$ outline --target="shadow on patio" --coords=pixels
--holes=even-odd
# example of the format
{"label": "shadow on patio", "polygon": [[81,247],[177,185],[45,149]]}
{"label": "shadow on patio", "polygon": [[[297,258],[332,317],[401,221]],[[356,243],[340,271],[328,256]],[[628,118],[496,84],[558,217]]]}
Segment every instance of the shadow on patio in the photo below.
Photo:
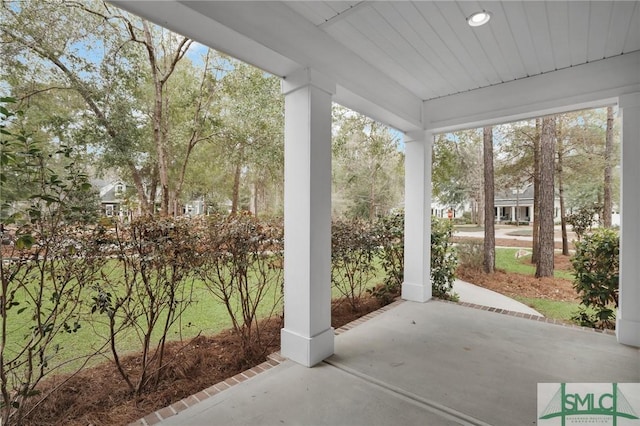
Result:
{"label": "shadow on patio", "polygon": [[[427,303],[397,302],[386,311],[337,336],[334,356],[313,368],[306,368],[287,360],[263,373],[205,399],[162,421],[162,425],[200,425],[213,424],[236,425],[416,425],[470,424],[475,425],[536,425],[537,382],[640,382],[640,350],[619,344],[613,335],[526,318],[519,314],[503,314],[447,302],[432,301]],[[160,420],[153,414],[144,419],[149,425]],[[165,412],[169,415],[178,410],[168,407]]]}

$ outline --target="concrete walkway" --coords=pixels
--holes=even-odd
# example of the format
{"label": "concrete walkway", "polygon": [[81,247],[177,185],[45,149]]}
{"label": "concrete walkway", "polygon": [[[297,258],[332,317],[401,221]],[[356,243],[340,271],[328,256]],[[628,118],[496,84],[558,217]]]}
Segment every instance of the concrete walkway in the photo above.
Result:
{"label": "concrete walkway", "polygon": [[454,292],[458,294],[460,301],[479,305],[492,307],[505,310],[524,313],[537,316],[543,316],[538,311],[522,303],[501,294],[472,284],[459,280],[455,280],[453,288]]}
{"label": "concrete walkway", "polygon": [[[537,384],[567,382],[640,382],[640,351],[618,344],[612,335],[530,319],[496,313],[440,301],[424,303],[403,302],[336,337],[335,355],[311,370],[286,360],[279,365],[201,401],[162,421],[162,425],[453,425],[534,425],[537,418]],[[640,395],[626,396],[640,402]]]}

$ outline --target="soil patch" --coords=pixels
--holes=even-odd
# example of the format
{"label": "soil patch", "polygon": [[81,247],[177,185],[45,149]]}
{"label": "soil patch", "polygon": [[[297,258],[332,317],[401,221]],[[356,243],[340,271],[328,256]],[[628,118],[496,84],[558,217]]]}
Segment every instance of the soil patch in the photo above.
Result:
{"label": "soil patch", "polygon": [[[167,354],[172,361],[167,367],[163,378],[156,391],[146,393],[134,399],[111,361],[98,366],[84,370],[72,377],[58,376],[47,379],[39,389],[44,394],[51,392],[51,396],[42,402],[25,423],[29,425],[44,425],[61,424],[73,426],[100,425],[125,425],[135,421],[150,413],[196,393],[265,361],[267,355],[279,350],[282,321],[279,317],[262,323],[261,331],[264,341],[269,342],[264,355],[248,361],[243,358],[240,340],[232,331],[226,331],[214,336],[199,336],[187,342],[172,342],[167,345]],[[347,303],[334,302],[332,309],[332,326],[336,329],[381,307],[377,299],[365,296],[355,313]],[[139,364],[139,355],[126,357],[125,363],[128,370],[135,371]]]}
{"label": "soil patch", "polygon": [[[471,268],[460,266],[457,271],[457,278],[497,292],[510,297],[519,296],[533,298],[542,298],[551,300],[576,302],[578,297],[571,280],[560,278],[536,278],[532,276],[514,273],[509,273],[502,270],[498,270],[492,274],[486,274],[482,271]],[[555,269],[570,271],[571,269],[570,257],[556,254],[554,258]],[[521,259],[523,263],[529,262],[529,257]]]}

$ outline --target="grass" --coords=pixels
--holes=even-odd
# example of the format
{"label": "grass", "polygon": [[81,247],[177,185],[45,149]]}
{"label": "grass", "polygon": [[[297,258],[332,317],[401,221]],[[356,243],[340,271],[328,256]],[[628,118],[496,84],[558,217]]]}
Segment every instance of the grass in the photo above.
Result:
{"label": "grass", "polygon": [[520,230],[516,230],[506,233],[506,235],[513,236],[531,236],[533,235],[533,231],[529,229],[522,229]]}
{"label": "grass", "polygon": [[[530,254],[516,259],[515,254],[521,249],[507,248],[496,248],[496,268],[504,270],[508,272],[517,273],[525,275],[535,275],[535,265],[530,263]],[[571,272],[563,270],[554,270],[554,277],[567,279],[572,281],[574,277]]]}
{"label": "grass", "polygon": [[569,322],[573,322],[570,318],[579,310],[580,304],[573,302],[555,301],[546,299],[515,296],[514,299],[531,307],[539,312],[544,316],[548,318],[561,320]]}
{"label": "grass", "polygon": [[[54,366],[64,361],[64,366],[55,371],[61,373],[74,371],[82,364],[82,358],[68,364],[66,361],[96,352],[100,348],[108,349],[107,343],[109,334],[106,314],[95,313],[91,314],[91,297],[96,293],[88,288],[84,292],[81,326],[78,330],[72,333],[61,332],[54,337],[54,344],[60,347],[49,365]],[[188,304],[178,321],[171,327],[167,340],[176,341],[189,339],[198,335],[213,335],[233,326],[226,306],[208,290],[204,282],[196,278],[193,283],[192,303]],[[10,312],[8,344],[9,351],[18,350],[30,333],[29,328],[32,324],[28,310],[17,316],[15,309]],[[258,318],[265,318],[272,314],[280,315],[282,311],[282,301],[277,302],[276,286],[271,287],[258,310]],[[124,354],[141,350],[141,338],[131,329],[125,334],[119,334],[116,339],[120,354]],[[384,273],[379,259],[374,259],[373,272],[365,288],[370,288],[383,281]],[[105,266],[106,274],[123,275],[116,261],[111,261]],[[111,357],[111,352],[92,358],[88,365],[94,365]],[[340,292],[332,285],[332,298],[341,297]],[[158,331],[154,335],[155,343],[160,336]],[[167,316],[163,316],[157,328],[161,328],[160,324]]]}

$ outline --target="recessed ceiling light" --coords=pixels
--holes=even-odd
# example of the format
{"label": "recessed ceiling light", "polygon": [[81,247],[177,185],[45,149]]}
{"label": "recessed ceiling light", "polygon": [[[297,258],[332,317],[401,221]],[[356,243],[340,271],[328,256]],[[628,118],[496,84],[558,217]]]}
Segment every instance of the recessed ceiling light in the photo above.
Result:
{"label": "recessed ceiling light", "polygon": [[467,21],[470,26],[475,27],[480,26],[485,24],[489,21],[491,17],[491,13],[487,11],[483,10],[482,12],[478,12],[473,14],[467,18]]}

